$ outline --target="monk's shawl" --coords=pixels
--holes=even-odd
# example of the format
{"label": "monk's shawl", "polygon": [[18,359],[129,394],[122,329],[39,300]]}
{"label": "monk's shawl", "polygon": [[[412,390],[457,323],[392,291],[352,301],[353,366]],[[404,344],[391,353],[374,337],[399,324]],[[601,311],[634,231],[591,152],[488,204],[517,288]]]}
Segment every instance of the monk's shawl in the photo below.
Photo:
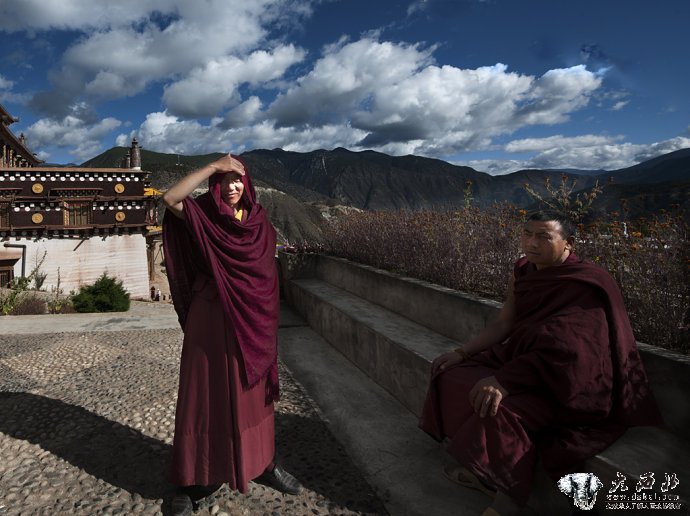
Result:
{"label": "monk's shawl", "polygon": [[554,397],[560,408],[560,420],[564,423],[591,423],[606,418],[626,426],[657,424],[660,419],[619,288],[609,273],[599,266],[582,260],[572,253],[564,264],[538,270],[523,257],[515,266],[515,291],[516,320],[510,337],[506,342],[490,349],[487,358],[501,366],[495,377],[512,394],[525,389],[543,388]]}
{"label": "monk's shawl", "polygon": [[236,220],[232,211],[222,200],[219,187],[224,174],[216,173],[209,180],[209,192],[194,199],[188,197],[183,201],[184,220],[166,211],[163,226],[163,240],[165,255],[165,264],[174,305],[183,331],[192,298],[192,287],[198,274],[205,274],[214,280],[225,315],[234,331],[243,359],[247,386],[252,387],[262,378],[267,377],[267,399],[278,399],[277,348],[276,344],[279,310],[278,278],[275,260],[276,232],[269,220],[266,211],[256,200],[256,194],[248,174],[242,177],[244,188],[241,204],[246,213],[243,221]]}

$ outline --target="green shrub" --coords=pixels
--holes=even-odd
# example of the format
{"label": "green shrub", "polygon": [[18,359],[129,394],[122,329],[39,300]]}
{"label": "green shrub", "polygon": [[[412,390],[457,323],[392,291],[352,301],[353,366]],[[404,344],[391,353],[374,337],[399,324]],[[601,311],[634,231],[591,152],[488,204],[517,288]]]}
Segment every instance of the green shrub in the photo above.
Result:
{"label": "green shrub", "polygon": [[122,281],[109,277],[104,273],[93,285],[82,286],[77,294],[72,297],[72,305],[77,312],[117,312],[128,311],[130,306],[130,294],[123,288]]}

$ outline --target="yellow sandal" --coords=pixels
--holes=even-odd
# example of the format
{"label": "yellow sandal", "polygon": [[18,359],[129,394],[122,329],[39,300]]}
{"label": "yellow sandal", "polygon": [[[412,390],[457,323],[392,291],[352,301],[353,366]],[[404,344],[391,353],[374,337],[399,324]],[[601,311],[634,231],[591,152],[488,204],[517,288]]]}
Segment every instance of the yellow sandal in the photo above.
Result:
{"label": "yellow sandal", "polygon": [[450,480],[464,487],[477,490],[493,498],[495,496],[496,492],[488,487],[479,480],[475,475],[465,468],[456,464],[448,464],[443,467],[444,476]]}

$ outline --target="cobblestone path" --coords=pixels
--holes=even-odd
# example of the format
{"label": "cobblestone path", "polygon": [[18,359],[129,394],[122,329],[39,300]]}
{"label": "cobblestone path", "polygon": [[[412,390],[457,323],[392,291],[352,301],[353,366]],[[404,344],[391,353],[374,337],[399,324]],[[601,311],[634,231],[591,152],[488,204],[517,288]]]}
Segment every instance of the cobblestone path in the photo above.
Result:
{"label": "cobblestone path", "polygon": [[[114,331],[0,336],[0,515],[32,515],[168,514],[172,488],[166,481],[172,438],[182,332],[170,330]],[[383,505],[329,431],[312,401],[281,364],[282,401],[277,404],[276,437],[278,452],[284,464],[307,488],[298,496],[284,495],[268,487],[251,482],[248,494],[232,493],[226,488],[198,508],[198,515],[362,515],[387,514]]]}

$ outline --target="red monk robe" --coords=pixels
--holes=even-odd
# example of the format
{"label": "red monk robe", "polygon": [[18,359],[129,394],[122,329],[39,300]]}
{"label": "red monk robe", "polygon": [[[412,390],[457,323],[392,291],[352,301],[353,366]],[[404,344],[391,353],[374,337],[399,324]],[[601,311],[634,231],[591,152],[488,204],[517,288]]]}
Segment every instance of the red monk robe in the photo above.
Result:
{"label": "red monk robe", "polygon": [[[521,505],[526,504],[531,491],[538,451],[547,470],[555,479],[614,442],[629,426],[661,424],[661,419],[649,386],[619,289],[607,272],[570,254],[562,265],[539,270],[524,257],[516,263],[514,288],[516,312],[512,332],[507,340],[455,366],[437,373],[432,379],[420,424],[421,428],[439,440],[449,438],[448,452],[486,484],[506,493]],[[492,376],[510,393],[502,401],[495,416],[478,417],[468,399],[469,392],[478,380]]]}
{"label": "red monk robe", "polygon": [[247,491],[249,481],[261,475],[272,462],[274,455],[274,402],[278,397],[277,352],[278,286],[274,255],[276,234],[264,210],[256,201],[256,195],[248,175],[243,176],[242,219],[237,220],[222,201],[219,189],[223,174],[215,174],[209,178],[209,192],[195,199],[184,198],[184,221],[166,212],[163,226],[166,264],[173,299],[184,333],[171,468],[171,482],[179,486],[228,484],[232,490]]}

